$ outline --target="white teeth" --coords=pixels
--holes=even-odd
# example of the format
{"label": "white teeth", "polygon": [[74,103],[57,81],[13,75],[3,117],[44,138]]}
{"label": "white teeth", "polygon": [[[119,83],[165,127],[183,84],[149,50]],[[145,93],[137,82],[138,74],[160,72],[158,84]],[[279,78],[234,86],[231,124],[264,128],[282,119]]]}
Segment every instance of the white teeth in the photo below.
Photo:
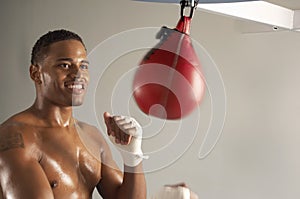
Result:
{"label": "white teeth", "polygon": [[83,89],[83,85],[68,85],[68,88],[73,89]]}

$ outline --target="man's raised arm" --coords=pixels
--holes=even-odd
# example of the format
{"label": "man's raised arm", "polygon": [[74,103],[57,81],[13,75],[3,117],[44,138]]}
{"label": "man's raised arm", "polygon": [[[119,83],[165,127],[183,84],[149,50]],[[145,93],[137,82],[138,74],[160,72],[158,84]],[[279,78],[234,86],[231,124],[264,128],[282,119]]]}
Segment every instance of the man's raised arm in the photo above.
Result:
{"label": "man's raised arm", "polygon": [[[135,119],[129,117],[121,116],[111,116],[108,112],[104,113],[104,118],[110,140],[115,144],[117,148],[120,152],[124,162],[124,175],[120,174],[120,172],[113,166],[109,164],[103,164],[102,169],[102,181],[99,185],[98,190],[102,195],[104,199],[108,198],[123,199],[146,199],[146,184],[142,166],[142,161],[144,157],[141,149],[142,135],[142,128]],[[107,159],[110,159],[111,154],[109,153]]]}

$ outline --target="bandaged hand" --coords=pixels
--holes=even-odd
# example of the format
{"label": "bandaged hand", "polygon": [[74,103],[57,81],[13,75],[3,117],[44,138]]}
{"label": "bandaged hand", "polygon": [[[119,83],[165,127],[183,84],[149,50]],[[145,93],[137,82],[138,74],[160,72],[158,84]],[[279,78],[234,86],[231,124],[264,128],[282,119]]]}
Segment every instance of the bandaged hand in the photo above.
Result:
{"label": "bandaged hand", "polygon": [[180,183],[182,184],[169,185],[163,186],[158,192],[153,195],[152,195],[151,199],[199,199],[197,194],[196,194],[187,187],[185,183]]}
{"label": "bandaged hand", "polygon": [[112,116],[106,112],[104,114],[104,120],[107,128],[107,132],[109,137],[111,141],[117,148],[120,152],[123,159],[125,165],[132,167],[136,166],[144,159],[148,157],[144,156],[141,148],[142,140],[142,129],[139,123],[133,118],[126,116]]}
{"label": "bandaged hand", "polygon": [[159,192],[154,195],[151,199],[190,199],[190,192],[188,188],[180,186],[178,187],[173,187],[165,186],[159,190]]}

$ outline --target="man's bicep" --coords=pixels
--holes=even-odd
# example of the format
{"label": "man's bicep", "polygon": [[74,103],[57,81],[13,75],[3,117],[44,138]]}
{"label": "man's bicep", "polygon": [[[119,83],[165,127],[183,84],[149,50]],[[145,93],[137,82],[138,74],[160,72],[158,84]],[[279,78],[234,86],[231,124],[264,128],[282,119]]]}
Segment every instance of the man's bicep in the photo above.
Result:
{"label": "man's bicep", "polygon": [[21,199],[32,199],[45,198],[49,199],[54,198],[53,193],[47,178],[42,168],[38,162],[34,160],[29,160],[24,157],[22,153],[18,153],[18,150],[12,150],[5,153],[0,153],[1,159],[1,166],[0,171],[1,179],[0,179],[3,196],[4,198]]}

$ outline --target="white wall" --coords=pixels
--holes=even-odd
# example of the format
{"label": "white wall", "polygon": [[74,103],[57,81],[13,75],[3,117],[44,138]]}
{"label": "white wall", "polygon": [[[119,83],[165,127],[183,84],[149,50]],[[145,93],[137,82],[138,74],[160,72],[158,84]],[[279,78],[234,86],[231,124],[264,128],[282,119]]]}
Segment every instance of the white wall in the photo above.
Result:
{"label": "white wall", "polygon": [[[207,94],[201,107],[201,124],[193,143],[183,156],[169,166],[146,174],[149,193],[155,192],[161,185],[184,181],[203,199],[264,199],[268,198],[277,199],[298,199],[300,195],[299,185],[300,181],[300,164],[298,152],[300,148],[300,126],[298,121],[300,114],[300,69],[298,65],[300,48],[300,34],[290,31],[253,34],[242,34],[233,19],[205,13],[197,12],[193,20],[191,36],[196,40],[201,43],[210,54],[218,67],[224,81],[227,99],[227,111],[225,124],[219,141],[212,152],[206,158],[199,160],[198,155],[199,149],[208,126],[211,114],[210,110],[211,105]],[[32,0],[28,1],[16,0],[2,0],[0,8],[1,42],[0,48],[1,66],[0,80],[1,100],[0,122],[2,122],[11,115],[31,105],[34,98],[34,89],[28,75],[28,70],[31,47],[38,37],[49,30],[60,28],[70,29],[78,33],[83,37],[88,49],[92,49],[112,35],[134,28],[147,27],[174,26],[178,19],[178,7],[173,5],[137,3],[128,0],[124,1],[68,0],[61,1],[55,0]],[[100,84],[96,96],[104,104],[97,104],[100,114],[102,110],[111,109],[109,102],[109,96],[114,84],[119,78],[142,53],[137,52],[119,58],[109,67]],[[152,143],[148,139],[145,143],[146,152],[162,143]],[[162,132],[172,132],[177,124],[172,123],[170,127],[166,126]],[[187,132],[195,130],[187,128]]]}

